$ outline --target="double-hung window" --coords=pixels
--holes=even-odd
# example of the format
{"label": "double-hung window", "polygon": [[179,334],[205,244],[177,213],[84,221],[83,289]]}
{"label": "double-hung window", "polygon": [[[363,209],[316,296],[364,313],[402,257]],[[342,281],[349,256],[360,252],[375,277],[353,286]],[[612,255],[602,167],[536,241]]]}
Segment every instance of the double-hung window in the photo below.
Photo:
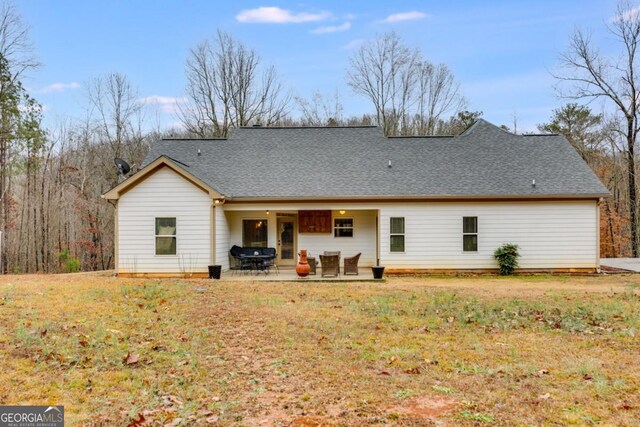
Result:
{"label": "double-hung window", "polygon": [[398,252],[400,253],[405,252],[405,217],[390,217],[390,252]]}
{"label": "double-hung window", "polygon": [[354,229],[354,223],[353,218],[334,218],[334,237],[353,237]]}
{"label": "double-hung window", "polygon": [[478,217],[463,217],[463,252],[477,252],[478,248]]}
{"label": "double-hung window", "polygon": [[176,223],[176,217],[164,217],[162,218],[155,218],[155,251],[156,255],[176,255],[177,248]]}

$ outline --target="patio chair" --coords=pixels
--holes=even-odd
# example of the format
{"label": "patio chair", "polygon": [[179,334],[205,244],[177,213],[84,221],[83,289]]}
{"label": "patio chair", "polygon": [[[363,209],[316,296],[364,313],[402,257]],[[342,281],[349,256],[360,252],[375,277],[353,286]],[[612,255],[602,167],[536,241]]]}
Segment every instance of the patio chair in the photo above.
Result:
{"label": "patio chair", "polygon": [[352,257],[345,257],[344,260],[344,275],[348,275],[350,274],[357,275],[359,274],[358,269],[358,264],[361,253],[358,253],[358,254]]}
{"label": "patio chair", "polygon": [[337,256],[340,261],[341,253],[340,251],[324,251],[323,255],[324,254],[326,256]]}
{"label": "patio chair", "polygon": [[270,257],[270,258],[263,260],[262,266],[266,273],[270,272],[272,267],[275,270],[276,274],[279,274],[279,269],[277,263],[277,253],[275,248],[264,248],[261,253]]}
{"label": "patio chair", "polygon": [[251,262],[247,259],[242,258],[243,253],[242,252],[243,248],[236,245],[233,245],[229,252],[233,260],[233,264],[231,268],[234,273],[240,271],[249,271],[253,268]]}
{"label": "patio chair", "polygon": [[308,255],[307,260],[307,261],[310,267],[310,271],[309,274],[312,275],[316,275],[316,268],[317,264],[316,259],[315,257],[309,257]]}
{"label": "patio chair", "polygon": [[319,255],[320,260],[321,264],[321,277],[331,276],[334,277],[338,277],[340,274],[340,270],[339,255]]}

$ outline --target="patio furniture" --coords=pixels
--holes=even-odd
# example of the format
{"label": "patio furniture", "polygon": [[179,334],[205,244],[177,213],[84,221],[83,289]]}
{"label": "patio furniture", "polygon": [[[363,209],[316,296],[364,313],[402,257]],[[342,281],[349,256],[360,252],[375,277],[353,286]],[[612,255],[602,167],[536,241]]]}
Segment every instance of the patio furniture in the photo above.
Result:
{"label": "patio furniture", "polygon": [[230,254],[233,260],[232,270],[236,272],[239,271],[265,271],[272,267],[278,267],[275,265],[276,253],[275,248],[264,248],[242,247],[235,245],[230,249]]}
{"label": "patio furniture", "polygon": [[263,263],[263,267],[266,273],[269,273],[272,267],[276,272],[276,274],[279,274],[279,269],[277,263],[277,254],[275,248],[265,248],[262,252],[264,256],[269,257],[262,261]]}
{"label": "patio furniture", "polygon": [[234,274],[239,271],[245,271],[250,270],[251,266],[249,260],[243,257],[242,248],[236,245],[235,245],[230,249],[229,253],[231,257],[231,264],[230,268]]}
{"label": "patio furniture", "polygon": [[315,275],[317,274],[316,271],[317,262],[315,257],[307,257],[307,261],[310,267],[310,275]]}
{"label": "patio furniture", "polygon": [[361,253],[358,253],[358,254],[352,257],[345,257],[344,260],[344,275],[351,275],[349,274],[357,275],[359,274],[358,269],[358,262],[361,255]]}
{"label": "patio furniture", "polygon": [[339,255],[319,255],[320,260],[321,264],[321,277],[328,277],[326,276],[338,277],[340,274],[340,270]]}
{"label": "patio furniture", "polygon": [[338,258],[338,263],[340,264],[341,251],[324,251],[323,255],[328,256],[337,256]]}

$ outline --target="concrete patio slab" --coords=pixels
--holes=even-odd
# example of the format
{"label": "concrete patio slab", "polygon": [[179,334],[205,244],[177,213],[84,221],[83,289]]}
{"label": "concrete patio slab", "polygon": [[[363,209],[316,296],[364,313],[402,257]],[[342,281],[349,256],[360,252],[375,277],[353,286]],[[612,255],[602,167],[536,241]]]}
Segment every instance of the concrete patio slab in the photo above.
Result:
{"label": "concrete patio slab", "polygon": [[608,267],[630,271],[635,272],[640,272],[640,258],[604,258],[600,260],[601,266]]}
{"label": "concrete patio slab", "polygon": [[[374,281],[371,268],[359,268],[359,275],[341,275],[337,277],[322,277],[319,268],[316,275],[311,275],[306,278],[299,278],[293,268],[281,268],[278,274],[272,270],[269,274],[250,272],[241,272],[235,273],[231,271],[224,272],[222,275],[222,280],[237,281],[253,281],[268,282],[273,281],[277,282],[284,281],[298,282],[302,283],[307,282],[344,282],[367,281]],[[375,280],[382,282],[384,280]]]}

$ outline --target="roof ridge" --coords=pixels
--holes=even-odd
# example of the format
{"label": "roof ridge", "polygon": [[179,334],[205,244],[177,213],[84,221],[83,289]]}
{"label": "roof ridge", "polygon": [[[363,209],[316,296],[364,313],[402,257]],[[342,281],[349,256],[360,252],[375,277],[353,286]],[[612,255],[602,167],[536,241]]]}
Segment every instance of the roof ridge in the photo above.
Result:
{"label": "roof ridge", "polygon": [[188,141],[198,141],[217,140],[228,140],[228,138],[226,137],[163,137],[159,140],[167,140]]}
{"label": "roof ridge", "polygon": [[454,138],[457,136],[455,135],[393,135],[386,137],[389,139],[413,138],[415,139],[422,138],[428,139],[431,138]]}
{"label": "roof ridge", "polygon": [[363,128],[378,128],[377,125],[346,125],[342,126],[241,126],[236,129],[340,129]]}
{"label": "roof ridge", "polygon": [[478,118],[477,120],[458,136],[465,136],[470,135],[474,132],[476,127],[480,124],[488,125],[490,128],[499,130],[511,136],[520,136],[512,132],[506,130],[501,127],[494,124],[482,118]]}

